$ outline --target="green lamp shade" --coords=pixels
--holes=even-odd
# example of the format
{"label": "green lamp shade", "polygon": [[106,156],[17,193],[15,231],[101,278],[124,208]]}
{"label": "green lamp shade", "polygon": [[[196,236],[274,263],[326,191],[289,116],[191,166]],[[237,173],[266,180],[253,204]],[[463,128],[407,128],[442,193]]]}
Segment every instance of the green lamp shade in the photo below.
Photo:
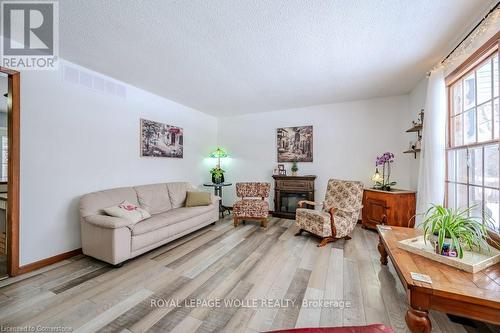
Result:
{"label": "green lamp shade", "polygon": [[224,158],[229,156],[227,152],[222,148],[218,147],[216,150],[211,153],[210,153],[209,157],[214,158]]}

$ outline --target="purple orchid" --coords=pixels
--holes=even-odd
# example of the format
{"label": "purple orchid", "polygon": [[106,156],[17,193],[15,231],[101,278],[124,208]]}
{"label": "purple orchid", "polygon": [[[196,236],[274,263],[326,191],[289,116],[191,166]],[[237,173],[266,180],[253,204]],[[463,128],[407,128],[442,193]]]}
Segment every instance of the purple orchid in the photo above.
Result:
{"label": "purple orchid", "polygon": [[378,174],[378,167],[381,166],[382,168],[382,175],[381,179],[376,180],[375,188],[387,191],[391,191],[391,186],[396,185],[396,182],[391,182],[390,179],[391,169],[391,165],[394,161],[394,154],[390,152],[386,152],[377,157],[375,162],[376,170],[376,174]]}
{"label": "purple orchid", "polygon": [[394,161],[394,154],[389,152],[385,152],[382,156],[377,157],[375,165],[376,165],[376,167],[384,165],[386,163],[393,163]]}

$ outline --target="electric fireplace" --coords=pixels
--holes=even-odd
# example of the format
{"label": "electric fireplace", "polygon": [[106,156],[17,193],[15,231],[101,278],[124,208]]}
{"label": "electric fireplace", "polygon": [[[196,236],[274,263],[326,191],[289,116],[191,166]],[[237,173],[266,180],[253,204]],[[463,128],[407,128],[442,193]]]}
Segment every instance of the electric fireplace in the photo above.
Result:
{"label": "electric fireplace", "polygon": [[[314,181],[317,176],[290,176],[274,175],[275,184],[274,209],[273,216],[292,219],[295,219],[295,213],[299,201],[303,200],[314,201]],[[313,206],[305,206],[308,208],[313,208]]]}

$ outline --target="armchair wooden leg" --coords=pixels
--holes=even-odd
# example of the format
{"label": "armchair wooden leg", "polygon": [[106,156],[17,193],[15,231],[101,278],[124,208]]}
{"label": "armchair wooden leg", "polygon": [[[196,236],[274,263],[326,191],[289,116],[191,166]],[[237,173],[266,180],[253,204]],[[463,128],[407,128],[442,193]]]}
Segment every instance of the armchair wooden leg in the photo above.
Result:
{"label": "armchair wooden leg", "polygon": [[263,218],[261,221],[261,227],[263,228],[267,228],[267,218]]}
{"label": "armchair wooden leg", "polygon": [[353,239],[349,236],[345,236],[344,239],[346,240],[350,240]]}
{"label": "armchair wooden leg", "polygon": [[304,230],[305,229],[301,229],[293,236],[300,236]]}
{"label": "armchair wooden leg", "polygon": [[329,243],[330,242],[336,241],[335,240],[335,238],[331,237],[324,237],[321,242],[316,246],[319,247],[323,247]]}
{"label": "armchair wooden leg", "polygon": [[237,219],[236,217],[233,219],[234,227],[237,227],[239,223],[238,217]]}

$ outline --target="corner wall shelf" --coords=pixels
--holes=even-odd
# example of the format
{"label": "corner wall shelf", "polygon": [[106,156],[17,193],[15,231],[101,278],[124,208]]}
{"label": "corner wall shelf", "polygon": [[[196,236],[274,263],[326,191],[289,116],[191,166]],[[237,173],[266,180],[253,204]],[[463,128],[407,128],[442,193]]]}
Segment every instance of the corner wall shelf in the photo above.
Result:
{"label": "corner wall shelf", "polygon": [[414,132],[420,132],[422,130],[423,126],[420,124],[418,124],[407,130],[406,131],[407,133]]}
{"label": "corner wall shelf", "polygon": [[416,159],[416,154],[422,150],[420,149],[409,149],[411,150],[407,150],[402,153],[405,153],[414,154]]}
{"label": "corner wall shelf", "polygon": [[414,154],[414,158],[416,159],[417,155],[417,153],[421,151],[421,149],[416,147],[417,142],[420,142],[422,137],[421,132],[423,128],[424,111],[423,108],[419,114],[419,118],[420,118],[417,123],[413,122],[413,126],[405,131],[408,133],[417,133],[417,141],[413,146],[412,144],[411,149],[405,151],[402,153]]}

